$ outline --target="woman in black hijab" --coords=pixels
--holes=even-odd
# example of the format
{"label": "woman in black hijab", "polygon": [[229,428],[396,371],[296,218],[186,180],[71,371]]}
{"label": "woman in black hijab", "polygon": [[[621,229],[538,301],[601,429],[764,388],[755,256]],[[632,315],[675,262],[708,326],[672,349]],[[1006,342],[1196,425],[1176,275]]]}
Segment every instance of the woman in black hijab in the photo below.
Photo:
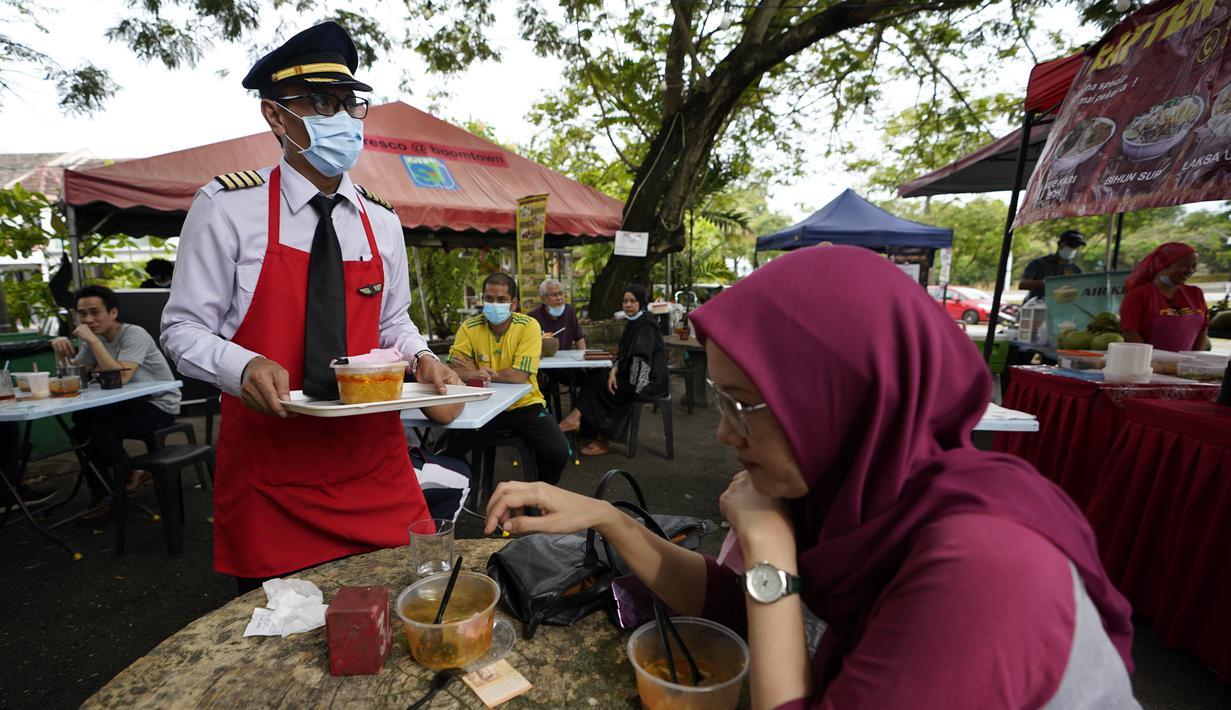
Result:
{"label": "woman in black hijab", "polygon": [[609,443],[613,440],[621,441],[627,439],[633,406],[665,396],[668,389],[668,376],[665,345],[656,320],[647,313],[648,300],[646,287],[631,283],[623,294],[623,309],[627,322],[620,341],[615,366],[604,376],[595,372],[582,390],[576,407],[560,424],[562,431],[569,432],[580,429],[582,436],[593,436],[594,440],[580,450],[583,455],[601,455],[609,452]]}

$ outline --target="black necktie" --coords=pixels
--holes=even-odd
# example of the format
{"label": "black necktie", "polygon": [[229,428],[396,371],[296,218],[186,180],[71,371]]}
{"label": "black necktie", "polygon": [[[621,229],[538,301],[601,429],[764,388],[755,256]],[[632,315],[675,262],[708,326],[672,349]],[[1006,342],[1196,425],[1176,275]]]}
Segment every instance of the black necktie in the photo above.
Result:
{"label": "black necktie", "polygon": [[308,396],[325,399],[338,399],[338,392],[335,377],[330,364],[334,358],[347,356],[345,291],[341,250],[331,215],[340,198],[336,196],[331,198],[318,194],[309,201],[319,217],[311,248],[306,299],[304,352],[303,391]]}

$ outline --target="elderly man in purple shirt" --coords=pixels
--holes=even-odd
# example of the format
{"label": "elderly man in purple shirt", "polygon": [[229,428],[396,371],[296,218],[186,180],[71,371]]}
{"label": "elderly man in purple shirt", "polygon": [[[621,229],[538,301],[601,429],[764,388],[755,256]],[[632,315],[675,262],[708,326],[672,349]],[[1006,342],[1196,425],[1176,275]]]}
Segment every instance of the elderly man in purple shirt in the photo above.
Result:
{"label": "elderly man in purple shirt", "polygon": [[559,350],[586,350],[585,337],[574,308],[565,302],[564,286],[559,280],[548,278],[542,282],[539,289],[542,300],[542,304],[528,314],[540,323],[544,336],[553,335],[559,340]]}

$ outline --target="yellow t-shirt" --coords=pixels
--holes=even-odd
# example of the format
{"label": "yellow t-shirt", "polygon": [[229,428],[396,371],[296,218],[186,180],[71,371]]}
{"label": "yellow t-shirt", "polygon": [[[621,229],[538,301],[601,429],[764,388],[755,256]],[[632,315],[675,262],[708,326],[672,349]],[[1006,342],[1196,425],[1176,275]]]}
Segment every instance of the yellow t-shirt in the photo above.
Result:
{"label": "yellow t-shirt", "polygon": [[477,367],[487,367],[497,372],[510,368],[528,373],[531,390],[508,409],[515,409],[538,404],[545,405],[545,400],[539,389],[537,374],[542,347],[542,332],[539,323],[529,316],[517,312],[510,315],[511,324],[503,335],[498,337],[492,332],[485,317],[481,315],[470,318],[460,326],[450,352],[450,359],[458,355],[469,357]]}

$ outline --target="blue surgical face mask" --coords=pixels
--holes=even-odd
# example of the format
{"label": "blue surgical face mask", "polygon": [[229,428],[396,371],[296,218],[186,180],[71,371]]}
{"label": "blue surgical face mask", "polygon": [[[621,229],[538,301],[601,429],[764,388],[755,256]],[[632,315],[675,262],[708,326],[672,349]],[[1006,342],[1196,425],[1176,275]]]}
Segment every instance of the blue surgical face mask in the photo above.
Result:
{"label": "blue surgical face mask", "polygon": [[487,321],[492,325],[500,325],[510,318],[511,312],[511,303],[484,303],[483,308],[483,314]]}
{"label": "blue surgical face mask", "polygon": [[1077,253],[1076,249],[1068,247],[1063,247],[1058,250],[1058,256],[1067,261],[1073,260]]}
{"label": "blue surgical face mask", "polygon": [[1175,287],[1176,285],[1170,277],[1165,273],[1160,273],[1159,277],[1159,281],[1163,286],[1168,287]]}
{"label": "blue surgical face mask", "polygon": [[565,306],[563,304],[557,307],[547,306],[547,311],[550,316],[554,318],[557,318],[564,314]]}
{"label": "blue surgical face mask", "polygon": [[634,315],[630,316],[626,315],[627,320],[631,321],[635,321],[639,319],[643,315],[644,311],[639,311]]}
{"label": "blue surgical face mask", "polygon": [[286,111],[302,120],[310,138],[310,145],[306,148],[300,146],[287,136],[287,141],[294,145],[316,170],[327,177],[336,177],[353,168],[363,148],[363,122],[340,110],[332,116],[327,117],[318,115],[300,116],[282,106]]}

